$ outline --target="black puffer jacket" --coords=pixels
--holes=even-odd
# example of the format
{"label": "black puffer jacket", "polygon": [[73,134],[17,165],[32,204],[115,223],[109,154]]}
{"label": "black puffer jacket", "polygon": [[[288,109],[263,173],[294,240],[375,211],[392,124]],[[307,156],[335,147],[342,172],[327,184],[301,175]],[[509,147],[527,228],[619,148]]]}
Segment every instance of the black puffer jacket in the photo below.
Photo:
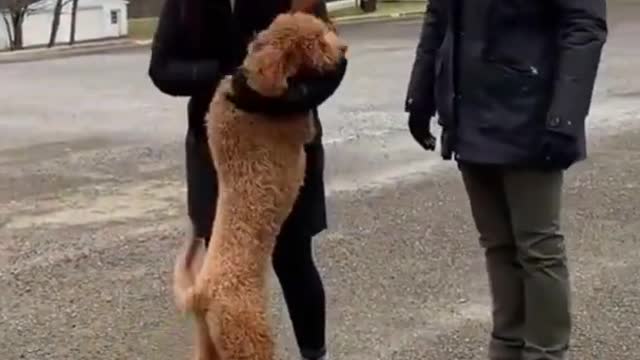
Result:
{"label": "black puffer jacket", "polygon": [[[230,0],[166,0],[154,39],[148,74],[157,88],[168,95],[190,97],[188,108],[189,124],[186,145],[188,208],[196,236],[209,237],[214,216],[217,195],[216,174],[208,149],[205,127],[205,115],[219,80],[225,75],[233,73],[242,62],[246,54],[247,45],[256,33],[266,28],[277,15],[290,9],[290,0],[235,0],[233,12]],[[282,231],[300,236],[313,235],[326,228],[325,194],[323,177],[324,161],[324,152],[321,142],[322,133],[317,110],[313,109],[318,133],[314,141],[306,147],[307,159],[306,179],[296,204]],[[327,18],[326,4],[321,0],[314,12],[318,17]],[[343,77],[334,76],[328,90],[335,89]]]}
{"label": "black puffer jacket", "polygon": [[452,151],[458,160],[486,164],[521,165],[539,165],[545,158],[543,143],[550,139],[561,138],[576,149],[575,161],[586,157],[585,134],[585,119],[589,111],[594,84],[603,46],[607,36],[606,9],[605,0],[544,0],[540,1],[520,0],[429,0],[406,100],[406,110],[430,116],[437,112],[443,130],[443,154],[447,159]]}

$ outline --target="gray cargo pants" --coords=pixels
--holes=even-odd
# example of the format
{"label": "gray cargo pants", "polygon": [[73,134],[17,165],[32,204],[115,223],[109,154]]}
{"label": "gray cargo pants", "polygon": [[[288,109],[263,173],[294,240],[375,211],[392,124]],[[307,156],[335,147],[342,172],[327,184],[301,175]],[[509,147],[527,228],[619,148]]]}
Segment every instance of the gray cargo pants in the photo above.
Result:
{"label": "gray cargo pants", "polygon": [[485,255],[493,306],[492,314],[493,326],[488,356],[492,360],[565,360],[571,330],[570,301],[570,287],[564,238],[559,232],[559,224],[563,175],[561,171],[547,172],[478,165],[460,164],[464,183],[469,197],[471,210]]}

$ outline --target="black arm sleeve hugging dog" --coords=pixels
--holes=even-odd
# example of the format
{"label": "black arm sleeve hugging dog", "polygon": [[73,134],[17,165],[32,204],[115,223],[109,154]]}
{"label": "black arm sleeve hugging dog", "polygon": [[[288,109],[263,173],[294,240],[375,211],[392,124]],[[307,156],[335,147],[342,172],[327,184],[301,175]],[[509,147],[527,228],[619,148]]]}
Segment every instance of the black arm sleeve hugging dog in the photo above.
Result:
{"label": "black arm sleeve hugging dog", "polygon": [[239,109],[249,112],[261,113],[275,116],[306,112],[316,108],[333,95],[343,80],[347,66],[347,59],[343,57],[335,71],[304,77],[290,79],[287,91],[281,97],[267,97],[258,93],[247,84],[247,80],[241,68],[233,75],[233,94],[229,94],[229,100],[235,104]]}

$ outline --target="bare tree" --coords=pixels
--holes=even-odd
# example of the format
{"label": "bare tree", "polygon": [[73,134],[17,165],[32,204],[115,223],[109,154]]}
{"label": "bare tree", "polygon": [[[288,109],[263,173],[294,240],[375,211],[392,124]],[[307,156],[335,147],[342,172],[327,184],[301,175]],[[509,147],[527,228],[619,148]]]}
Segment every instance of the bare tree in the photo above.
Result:
{"label": "bare tree", "polygon": [[5,12],[0,11],[0,16],[2,17],[6,31],[8,37],[9,43],[9,49],[12,50],[14,49],[14,40],[12,27],[8,17],[5,13]]}
{"label": "bare tree", "polygon": [[23,48],[23,37],[22,26],[26,17],[31,14],[39,10],[42,6],[44,2],[43,0],[0,0],[0,13],[2,16],[9,35],[10,45],[10,50],[18,50]]}
{"label": "bare tree", "polygon": [[76,27],[76,19],[78,4],[78,0],[72,0],[72,4],[71,19],[70,31],[69,44],[72,45],[75,43]]}
{"label": "bare tree", "polygon": [[60,24],[60,17],[62,12],[63,4],[63,0],[56,0],[53,11],[53,17],[48,45],[49,49],[55,45],[58,29]]}

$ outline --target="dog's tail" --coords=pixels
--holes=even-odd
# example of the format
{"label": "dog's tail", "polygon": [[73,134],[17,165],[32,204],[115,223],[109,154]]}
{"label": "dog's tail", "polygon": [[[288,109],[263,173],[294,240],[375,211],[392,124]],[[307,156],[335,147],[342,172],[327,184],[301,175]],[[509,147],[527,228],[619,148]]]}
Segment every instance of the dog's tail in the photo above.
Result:
{"label": "dog's tail", "polygon": [[206,251],[203,240],[192,236],[183,250],[179,254],[176,260],[173,277],[173,286],[174,298],[176,305],[180,311],[187,312],[194,312],[198,311],[197,302],[197,294],[195,290],[195,280],[202,267]]}

